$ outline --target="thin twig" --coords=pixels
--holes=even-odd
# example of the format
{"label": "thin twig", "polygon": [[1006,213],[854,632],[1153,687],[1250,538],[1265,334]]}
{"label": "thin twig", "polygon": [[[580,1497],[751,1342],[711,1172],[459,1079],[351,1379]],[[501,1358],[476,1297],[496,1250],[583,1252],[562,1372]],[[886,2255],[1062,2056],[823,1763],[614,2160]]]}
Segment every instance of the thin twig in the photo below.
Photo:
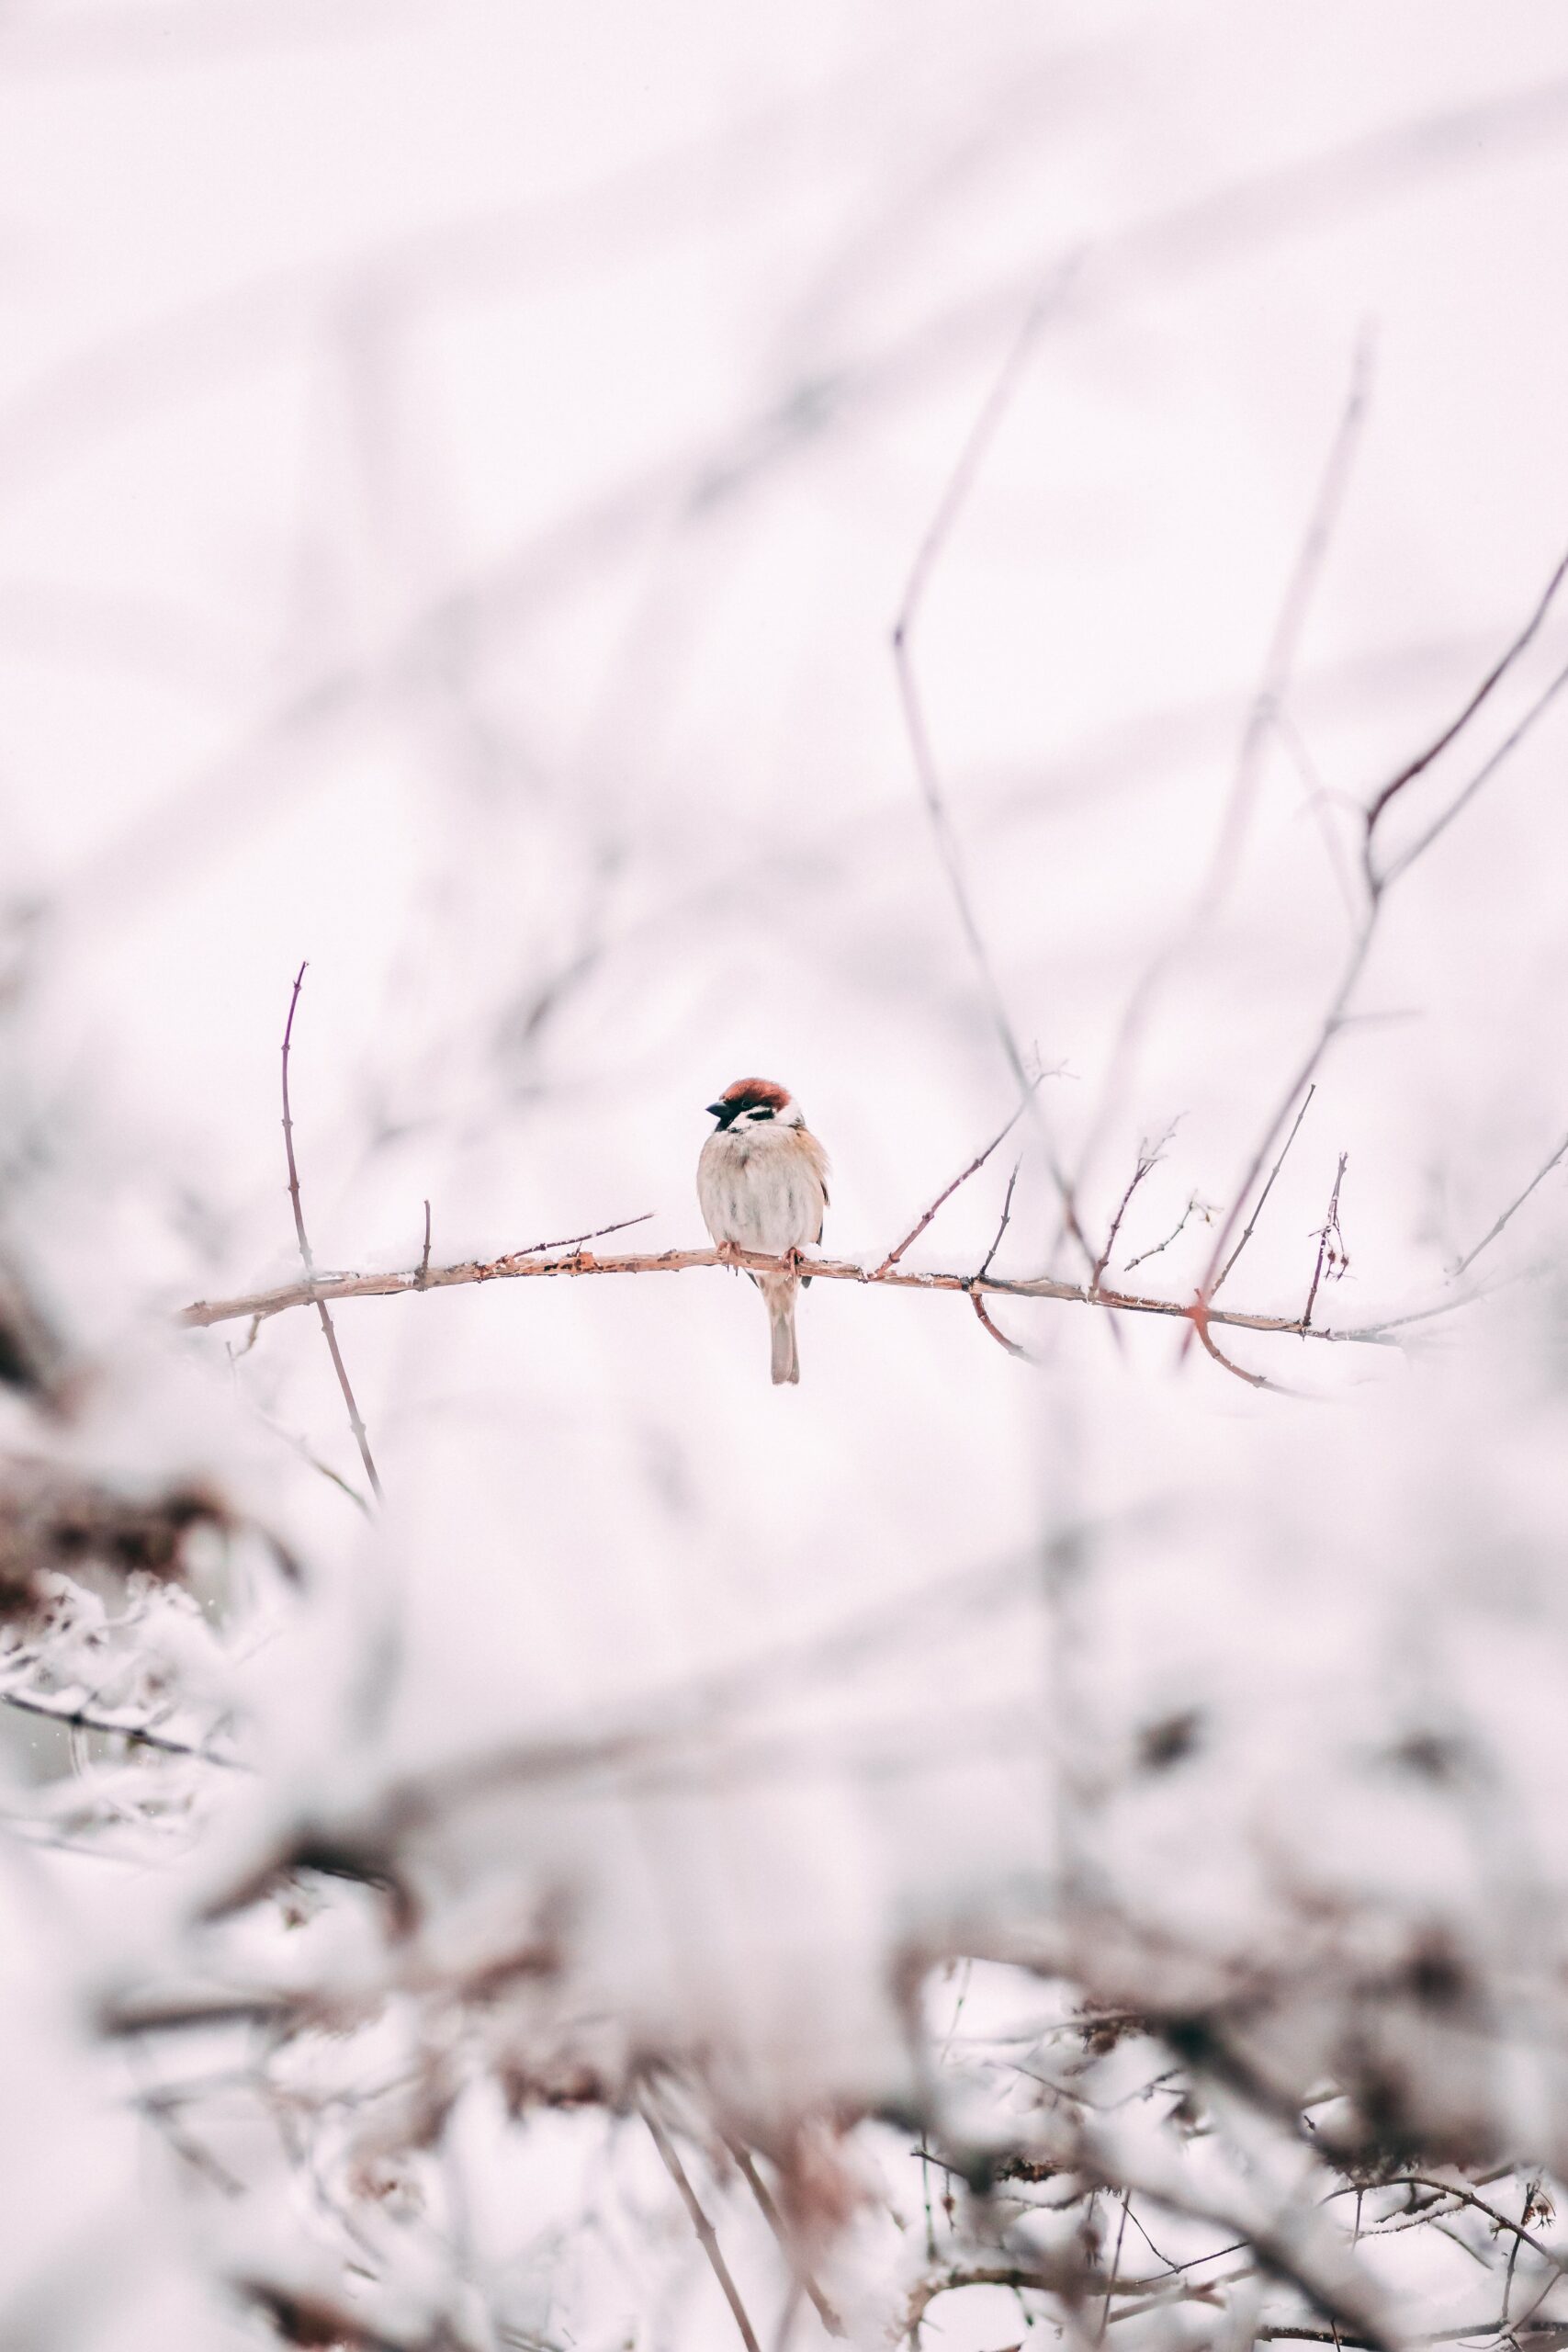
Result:
{"label": "thin twig", "polygon": [[328,1306],[318,1286],[312,1255],[304,1221],[291,1119],[288,1067],[293,1025],[307,964],[303,960],[295,978],[282,1045],[282,1114],[290,1196],[298,1241],[310,1295],[314,1301],[371,1492],[379,1503],[382,1490],[365,1429],[338,1344]]}
{"label": "thin twig", "polygon": [[880,1279],[897,1264],[908,1250],[931,1224],[942,1207],[964,1183],[980,1169],[1016,1125],[1041,1081],[1038,1077],[1029,1082],[1025,1096],[1001,1130],[943,1190],[875,1270],[873,1279]]}
{"label": "thin twig", "polygon": [[1200,1330],[1217,1285],[1215,1275],[1235,1223],[1297,1094],[1312,1080],[1346,1020],[1349,1005],[1367,963],[1389,889],[1437,840],[1444,829],[1526,737],[1568,678],[1568,667],[1560,673],[1446,811],[1383,872],[1379,873],[1372,857],[1376,824],[1395,794],[1457,736],[1535,632],[1568,565],[1567,556],[1558,567],[1529,625],[1499,661],[1457,719],[1430,749],[1385,786],[1369,811],[1363,850],[1363,868],[1368,892],[1367,910],[1314,1037],[1280,1097],[1218,1236],[1193,1306],[1192,1328]]}
{"label": "thin twig", "polygon": [[1303,1338],[1311,1327],[1313,1309],[1327,1259],[1332,1280],[1342,1274],[1348,1263],[1338,1222],[1338,1207],[1341,1185],[1348,1163],[1348,1154],[1342,1153],[1339,1158],[1326,1216],[1318,1233],[1319,1247],[1311,1284],[1302,1320]]}
{"label": "thin twig", "polygon": [[432,1248],[432,1224],[430,1201],[426,1198],[423,1202],[423,1242],[419,1274],[420,1287],[423,1286],[428,1278]]}
{"label": "thin twig", "polygon": [[[1411,2172],[1401,2173],[1380,2183],[1380,2187],[1425,2188],[1477,2211],[1488,2221],[1495,2233],[1507,2233],[1517,2245],[1527,2246],[1561,2277],[1568,2275],[1568,2256],[1561,2256],[1529,2232],[1528,2223],[1516,2222],[1499,2209],[1481,2198],[1468,2186]],[[1330,2198],[1353,2193],[1353,2184],[1329,2192]]]}
{"label": "thin twig", "polygon": [[691,2184],[675,2148],[649,2103],[640,2102],[640,2110],[660,2157],[682,2200],[705,2255],[731,2311],[747,2352],[760,2352],[759,2343],[714,2231]]}
{"label": "thin twig", "polygon": [[1036,1361],[1024,1347],[1009,1337],[995,1321],[987,1308],[983,1297],[976,1290],[970,1294],[972,1306],[984,1329],[1010,1355],[1017,1359],[1031,1362]]}
{"label": "thin twig", "polygon": [[1222,1351],[1213,1340],[1209,1325],[1213,1318],[1209,1313],[1193,1314],[1192,1327],[1206,1352],[1219,1366],[1237,1379],[1257,1389],[1280,1393],[1292,1393],[1263,1374],[1248,1371],[1235,1363]]}
{"label": "thin twig", "polygon": [[1194,1192],[1175,1227],[1161,1242],[1140,1253],[1125,1262],[1122,1272],[1131,1272],[1150,1258],[1162,1253],[1179,1238],[1192,1216],[1201,1210],[1206,1222],[1213,1213],[1207,1204],[1201,1204]]}
{"label": "thin twig", "polygon": [[1452,721],[1427,746],[1384,784],[1367,808],[1364,821],[1363,861],[1369,889],[1379,888],[1371,858],[1376,829],[1389,805],[1450,746],[1474,718],[1536,636],[1564,578],[1568,576],[1568,557],[1566,553],[1557,565],[1528,620]]}
{"label": "thin twig", "polygon": [[253,1769],[238,1757],[214,1749],[208,1743],[186,1741],[150,1728],[145,1721],[96,1711],[90,1705],[76,1704],[67,1694],[57,1703],[50,1695],[0,1688],[0,1702],[17,1710],[89,1733],[117,1737],[164,1754],[189,1758],[228,1770],[249,1770]]}
{"label": "thin twig", "polygon": [[1368,404],[1371,354],[1371,337],[1363,328],[1355,346],[1347,392],[1304,531],[1276,616],[1259,679],[1239,741],[1225,807],[1207,866],[1180,927],[1156,952],[1134,985],[1121,1019],[1098,1111],[1074,1171],[1074,1185],[1081,1187],[1120,1098],[1123,1079],[1166,976],[1208,930],[1224,899],[1245,842],[1267,746],[1290,690],[1300,644],[1343,503]]}
{"label": "thin twig", "polygon": [[1018,2265],[954,2265],[945,2271],[919,2283],[909,2294],[900,2333],[918,2346],[924,2315],[931,2303],[942,2294],[975,2287],[1002,2287],[1017,2292],[1027,2290],[1069,2294],[1081,2281],[1065,2267],[1059,2269]]}
{"label": "thin twig", "polygon": [[1206,1289],[1205,1299],[1210,1303],[1216,1296],[1256,1227],[1268,1199],[1315,1091],[1315,1083],[1309,1084],[1295,1120],[1260,1194],[1254,1211],[1235,1248],[1225,1261],[1217,1276]]}
{"label": "thin twig", "polygon": [[[1506,2330],[1514,2278],[1521,2238],[1516,2235],[1511,2241],[1505,2277],[1499,2330]],[[1527,2228],[1532,2217],[1536,2197],[1541,2177],[1538,2174],[1527,2184],[1521,2216],[1521,2228]]]}
{"label": "thin twig", "polygon": [[1274,732],[1299,772],[1305,794],[1303,804],[1316,825],[1338,895],[1353,930],[1359,919],[1352,876],[1342,843],[1328,812],[1329,800],[1334,797],[1318,771],[1300,727],[1287,711],[1281,708],[1274,713]]}
{"label": "thin twig", "polygon": [[1457,1279],[1466,1272],[1477,1257],[1499,1236],[1519,1209],[1547,1176],[1568,1154],[1568,1135],[1521,1193],[1503,1213],[1479,1242],[1450,1270],[1452,1278]]}
{"label": "thin twig", "polygon": [[1098,2333],[1098,2339],[1103,2341],[1110,2323],[1111,2304],[1117,2290],[1122,2247],[1131,2199],[1131,2190],[1125,2190],[1122,2197],[1121,2217],[1113,2254],[1111,2274],[1106,2288]]}
{"label": "thin twig", "polygon": [[[1049,285],[1032,303],[964,445],[913,560],[891,639],[897,682],[911,756],[940,861],[1002,1052],[1022,1095],[1032,1088],[1025,1060],[975,908],[962,852],[949,814],[913,666],[912,636],[930,581],[1013,395],[1030,351],[1043,322],[1065,296],[1077,267],[1076,255],[1056,270]],[[1091,1263],[1093,1253],[1079,1226],[1066,1175],[1047,1139],[1046,1159],[1062,1200],[1064,1223]]]}
{"label": "thin twig", "polygon": [[979,1270],[980,1277],[987,1274],[998,1250],[1009,1224],[1014,1191],[1021,1165],[1021,1159],[1016,1162],[1008,1181],[999,1222],[990,1248]]}
{"label": "thin twig", "polygon": [[[1289,1114],[1290,1106],[1303,1088],[1310,1088],[1319,1067],[1339,1028],[1371,949],[1382,900],[1376,898],[1371,904],[1348,957],[1332,999],[1309,1047],[1279,1096],[1246,1173],[1222,1224],[1192,1307],[1194,1329],[1208,1317],[1218,1277],[1222,1281],[1237,1253],[1222,1263],[1225,1246],[1266,1159]],[[1190,1332],[1183,1344],[1183,1353],[1190,1341]]]}
{"label": "thin twig", "polygon": [[[585,1242],[630,1228],[651,1219],[655,1213],[647,1211],[636,1216],[613,1222],[604,1227],[558,1239],[538,1242],[505,1255],[495,1264],[505,1267],[515,1261],[531,1260],[561,1250],[580,1248]],[[426,1283],[432,1280],[426,1268]]]}
{"label": "thin twig", "polygon": [[1269,737],[1274,730],[1292,678],[1298,651],[1343,504],[1369,404],[1374,345],[1371,327],[1362,325],[1353,352],[1349,384],[1304,534],[1277,615],[1259,685],[1244,729],[1224,820],[1199,906],[1199,919],[1217,907],[1225,895],[1242,848]]}
{"label": "thin twig", "polygon": [[1174,1130],[1168,1129],[1167,1134],[1152,1148],[1145,1142],[1140,1144],[1134,1170],[1112,1218],[1105,1244],[1095,1262],[1089,1279],[1089,1287],[1092,1293],[1098,1290],[1113,1249],[1127,1208],[1137,1188],[1161,1159],[1165,1144]]}
{"label": "thin twig", "polygon": [[823,2294],[803,2261],[795,2237],[745,2143],[728,2138],[726,2143],[788,2263],[796,2286],[809,2298],[828,2335],[842,2338],[846,2330],[836,2310]]}
{"label": "thin twig", "polygon": [[1506,738],[1446,808],[1388,866],[1379,879],[1381,888],[1395,879],[1430,848],[1535,726],[1568,682],[1568,665],[1562,667]]}

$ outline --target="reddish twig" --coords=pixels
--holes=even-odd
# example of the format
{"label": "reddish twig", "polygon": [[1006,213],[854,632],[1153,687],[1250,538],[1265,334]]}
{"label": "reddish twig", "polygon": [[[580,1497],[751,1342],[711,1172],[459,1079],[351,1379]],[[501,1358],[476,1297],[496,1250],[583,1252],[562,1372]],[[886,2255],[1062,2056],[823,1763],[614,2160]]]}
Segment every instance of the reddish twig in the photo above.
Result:
{"label": "reddish twig", "polygon": [[998,1250],[1009,1224],[1014,1191],[1021,1164],[1021,1159],[1016,1162],[1009,1179],[1004,1197],[1000,1217],[995,1237],[979,1271],[982,1277],[987,1274]]}
{"label": "reddish twig", "polygon": [[931,1225],[942,1207],[986,1162],[1016,1125],[1042,1080],[1037,1077],[1027,1084],[1026,1095],[1002,1129],[962,1171],[940,1193],[909,1231],[888,1254],[874,1272],[872,1279],[880,1279],[897,1264],[907,1250]]}
{"label": "reddish twig", "polygon": [[1161,1242],[1140,1253],[1125,1262],[1123,1272],[1130,1272],[1152,1257],[1162,1253],[1180,1237],[1191,1216],[1201,1210],[1206,1223],[1213,1213],[1206,1204],[1201,1204],[1194,1192],[1176,1227]]}
{"label": "reddish twig", "polygon": [[1010,1355],[1021,1360],[1033,1362],[1029,1351],[1010,1338],[998,1325],[987,1310],[983,1297],[978,1291],[972,1291],[970,1295],[972,1306],[983,1328]]}
{"label": "reddish twig", "polygon": [[1341,1185],[1348,1163],[1348,1154],[1342,1153],[1339,1158],[1326,1216],[1318,1232],[1318,1252],[1311,1284],[1302,1319],[1302,1333],[1304,1338],[1311,1327],[1313,1310],[1326,1261],[1331,1280],[1340,1278],[1348,1264],[1338,1221],[1338,1207]]}
{"label": "reddish twig", "polygon": [[[1259,1196],[1257,1205],[1235,1246],[1212,1283],[1206,1285],[1203,1295],[1205,1304],[1211,1303],[1216,1295],[1252,1235],[1315,1091],[1315,1083],[1309,1085],[1294,1122]],[[1257,1173],[1256,1166],[1251,1172],[1242,1196],[1249,1190]]]}
{"label": "reddish twig", "polygon": [[1373,838],[1378,825],[1391,802],[1434,763],[1467,727],[1535,638],[1568,571],[1567,553],[1557,565],[1528,620],[1452,721],[1428,745],[1383,785],[1367,808],[1364,821],[1363,863],[1368,889],[1375,894],[1388,877],[1377,877],[1372,864]]}
{"label": "reddish twig", "polygon": [[307,964],[302,962],[294,982],[282,1046],[282,1114],[290,1197],[298,1241],[309,1293],[317,1309],[370,1489],[378,1501],[383,1498],[381,1486],[325,1298],[321,1295],[303,1216],[291,1117],[288,1067],[293,1025]]}
{"label": "reddish twig", "polygon": [[423,1288],[428,1280],[432,1246],[432,1224],[430,1201],[426,1199],[423,1203],[423,1243],[419,1275],[419,1285]]}
{"label": "reddish twig", "polygon": [[1105,1244],[1094,1264],[1088,1286],[1091,1292],[1097,1292],[1117,1238],[1126,1210],[1137,1188],[1161,1159],[1164,1148],[1173,1131],[1168,1129],[1166,1136],[1152,1149],[1146,1142],[1140,1143],[1134,1170],[1112,1218]]}
{"label": "reddish twig", "polygon": [[640,2110],[661,2159],[681,2197],[706,2259],[732,2312],[747,2352],[761,2352],[758,2340],[715,2233],[694,2192],[676,2150],[650,2104],[640,2102]]}
{"label": "reddish twig", "polygon": [[503,1267],[515,1261],[535,1259],[558,1250],[580,1248],[582,1243],[635,1227],[652,1218],[654,1212],[648,1212],[570,1237],[535,1243],[513,1252],[505,1253],[495,1264]]}
{"label": "reddish twig", "polygon": [[1478,1256],[1499,1236],[1519,1209],[1549,1174],[1568,1156],[1568,1135],[1539,1171],[1477,1244],[1450,1270],[1451,1277],[1456,1279],[1464,1273]]}
{"label": "reddish twig", "polygon": [[1202,1304],[1199,1303],[1190,1310],[1190,1322],[1204,1350],[1218,1365],[1235,1377],[1256,1389],[1285,1393],[1281,1386],[1263,1374],[1247,1370],[1224,1353],[1214,1340],[1209,1327],[1213,1317]]}

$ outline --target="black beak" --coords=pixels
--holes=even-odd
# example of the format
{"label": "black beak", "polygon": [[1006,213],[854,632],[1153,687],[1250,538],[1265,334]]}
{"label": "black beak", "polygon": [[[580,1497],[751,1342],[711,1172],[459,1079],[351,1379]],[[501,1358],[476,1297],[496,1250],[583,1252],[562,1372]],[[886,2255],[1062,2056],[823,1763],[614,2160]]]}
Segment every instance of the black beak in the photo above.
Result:
{"label": "black beak", "polygon": [[722,1103],[716,1102],[705,1106],[707,1114],[722,1120],[728,1106]]}

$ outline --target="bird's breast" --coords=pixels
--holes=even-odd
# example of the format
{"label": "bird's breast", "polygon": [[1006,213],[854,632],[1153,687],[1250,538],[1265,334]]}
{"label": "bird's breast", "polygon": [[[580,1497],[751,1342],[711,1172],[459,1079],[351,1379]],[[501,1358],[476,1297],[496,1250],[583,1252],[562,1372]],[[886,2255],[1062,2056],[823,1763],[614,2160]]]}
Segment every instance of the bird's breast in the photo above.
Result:
{"label": "bird's breast", "polygon": [[822,1191],[807,1156],[787,1134],[735,1137],[721,1134],[709,1136],[699,1159],[698,1193],[705,1222],[715,1239],[766,1254],[777,1254],[816,1240],[821,1227]]}

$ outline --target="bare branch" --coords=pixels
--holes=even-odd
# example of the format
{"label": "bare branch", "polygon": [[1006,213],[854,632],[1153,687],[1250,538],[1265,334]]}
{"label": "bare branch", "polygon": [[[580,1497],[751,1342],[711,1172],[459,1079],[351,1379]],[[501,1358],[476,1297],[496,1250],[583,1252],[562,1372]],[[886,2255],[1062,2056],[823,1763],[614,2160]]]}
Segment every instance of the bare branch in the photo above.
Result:
{"label": "bare branch", "polygon": [[1300,643],[1343,501],[1366,412],[1371,365],[1371,341],[1364,330],[1354,350],[1348,390],[1303,537],[1282,596],[1237,751],[1226,805],[1205,873],[1180,928],[1156,954],[1138,978],[1122,1013],[1095,1120],[1078,1158],[1074,1182],[1080,1185],[1101,1141],[1120,1094],[1122,1080],[1163,981],[1213,920],[1226,895],[1244,843],[1267,746],[1288,695]]}
{"label": "bare branch", "polygon": [[1287,710],[1280,708],[1274,714],[1274,732],[1298,771],[1304,791],[1303,806],[1312,817],[1325,848],[1326,861],[1352,931],[1359,922],[1359,912],[1351,870],[1328,810],[1330,798],[1346,799],[1346,796],[1333,795],[1320,775],[1300,727]]}
{"label": "bare branch", "polygon": [[1162,1253],[1179,1238],[1192,1216],[1201,1211],[1206,1222],[1212,1213],[1208,1205],[1200,1202],[1195,1192],[1190,1197],[1175,1228],[1159,1243],[1125,1261],[1123,1272],[1131,1272],[1148,1259]]}
{"label": "bare branch", "polygon": [[46,1693],[0,1688],[0,1702],[22,1712],[89,1733],[117,1737],[160,1753],[188,1758],[229,1770],[248,1770],[253,1769],[237,1756],[216,1749],[208,1742],[187,1741],[152,1728],[146,1718],[98,1709],[90,1702],[79,1703],[72,1692]]}
{"label": "bare branch", "polygon": [[[1002,1129],[982,1150],[943,1190],[876,1269],[871,1279],[881,1279],[892,1269],[932,1222],[942,1207],[964,1183],[980,1169],[1016,1125],[1042,1080],[1037,1077],[1028,1083],[1025,1097]],[[1010,1202],[1011,1185],[1010,1182],[1008,1197]]]}
{"label": "bare branch", "polygon": [[846,2332],[842,2321],[805,2265],[796,2240],[762,2177],[749,2148],[739,2141],[727,2138],[726,2143],[788,2263],[795,2280],[815,2308],[826,2332],[833,2337],[843,2337]]}
{"label": "bare branch", "polygon": [[[1194,1329],[1201,1327],[1203,1312],[1234,1260],[1226,1261],[1216,1281],[1226,1242],[1254,1182],[1298,1092],[1313,1080],[1333,1040],[1347,1022],[1349,1005],[1368,959],[1389,889],[1438,838],[1439,834],[1526,737],[1568,678],[1565,666],[1442,816],[1381,875],[1371,861],[1373,827],[1393,794],[1385,786],[1369,817],[1363,861],[1369,896],[1366,912],[1314,1037],[1277,1103],[1218,1236],[1195,1303]],[[1445,743],[1451,742],[1533,634],[1568,567],[1566,556],[1554,574],[1531,619],[1438,743],[1393,780],[1396,789],[1412,780]]]}
{"label": "bare branch", "polygon": [[1318,1233],[1319,1247],[1311,1284],[1302,1320],[1303,1337],[1311,1326],[1313,1310],[1326,1261],[1331,1279],[1340,1278],[1348,1264],[1338,1221],[1338,1207],[1341,1185],[1348,1163],[1348,1154],[1342,1153],[1339,1158],[1326,1216]]}
{"label": "bare branch", "polygon": [[422,1288],[428,1278],[432,1247],[431,1204],[426,1198],[423,1203],[423,1243],[419,1275],[420,1283]]}
{"label": "bare branch", "polygon": [[1089,1287],[1092,1293],[1098,1290],[1113,1249],[1127,1208],[1137,1188],[1161,1159],[1165,1144],[1168,1141],[1173,1129],[1168,1129],[1158,1144],[1151,1148],[1146,1142],[1140,1143],[1134,1170],[1112,1218],[1105,1244],[1095,1262],[1090,1275]]}
{"label": "bare branch", "polygon": [[1257,1389],[1291,1394],[1263,1374],[1248,1371],[1235,1363],[1222,1351],[1213,1340],[1209,1326],[1213,1318],[1209,1313],[1201,1309],[1192,1316],[1191,1324],[1204,1350],[1216,1364],[1237,1379]]}
{"label": "bare branch", "polygon": [[1457,1278],[1464,1273],[1478,1256],[1499,1236],[1519,1209],[1549,1174],[1568,1156],[1568,1134],[1530,1182],[1497,1219],[1482,1239],[1450,1269],[1451,1277]]}
{"label": "bare branch", "polygon": [[998,1228],[987,1254],[979,1270],[980,1277],[987,1274],[999,1249],[1010,1221],[1013,1194],[1021,1164],[1021,1159],[1015,1163],[1008,1182]]}
{"label": "bare branch", "polygon": [[1313,602],[1340,514],[1368,407],[1374,344],[1370,327],[1362,326],[1353,353],[1348,387],[1305,530],[1275,621],[1260,682],[1241,739],[1224,820],[1195,914],[1200,922],[1222,902],[1239,860],[1269,737],[1276,730]]}
{"label": "bare branch", "polygon": [[[1205,1293],[1206,1300],[1211,1301],[1218,1293],[1256,1227],[1267,1201],[1315,1091],[1315,1083],[1309,1085],[1294,1122],[1258,1199],[1257,1205],[1235,1247]],[[1244,1197],[1256,1175],[1256,1166],[1240,1197]]]}
{"label": "bare branch", "polygon": [[1557,565],[1529,619],[1451,722],[1423,750],[1381,788],[1366,810],[1363,860],[1369,889],[1374,892],[1382,886],[1371,861],[1376,828],[1392,801],[1424,772],[1453,742],[1474,718],[1535,638],[1568,571],[1567,553]]}
{"label": "bare branch", "polygon": [[1018,2292],[1028,2290],[1070,2295],[1083,2284],[1081,2273],[1067,2268],[1049,2269],[1040,2266],[956,2264],[918,2283],[908,2299],[900,2332],[913,2345],[919,2345],[922,2322],[931,2303],[942,2294],[976,2287],[1000,2287]]}
{"label": "bare branch", "polygon": [[369,1487],[378,1503],[382,1498],[382,1489],[325,1298],[320,1293],[304,1219],[294,1143],[289,1094],[288,1066],[293,1026],[307,963],[302,961],[294,982],[282,1046],[282,1114],[290,1196],[298,1240],[309,1295],[316,1306],[333,1367],[343,1395]]}
{"label": "bare branch", "polygon": [[[962,854],[947,808],[913,667],[912,633],[931,576],[1013,395],[1024,364],[1042,323],[1066,295],[1078,266],[1074,255],[1057,269],[1046,288],[1035,298],[974,424],[914,558],[891,639],[899,696],[913,762],[941,865],[985,996],[992,1024],[1021,1092],[1028,1094],[1032,1081],[973,902]],[[1086,1262],[1092,1262],[1093,1252],[1080,1229],[1067,1178],[1047,1142],[1047,1160],[1063,1203],[1064,1224],[1081,1248]]]}
{"label": "bare branch", "polygon": [[[188,1328],[205,1328],[242,1317],[266,1317],[326,1299],[400,1295],[489,1281],[671,1273],[718,1267],[775,1272],[786,1263],[776,1256],[732,1249],[724,1258],[713,1248],[611,1257],[580,1251],[570,1257],[512,1257],[433,1268],[423,1286],[416,1271],[320,1278],[314,1289],[301,1283],[223,1300],[193,1302],[177,1318]],[[879,1287],[1046,1300],[1190,1321],[1196,1316],[1195,1303],[1100,1287],[1097,1292],[1047,1276],[1010,1278],[958,1272],[928,1272],[896,1266],[886,1272],[853,1261],[812,1258],[805,1261],[812,1279]],[[1300,1335],[1300,1319],[1210,1307],[1206,1317],[1212,1324],[1265,1333]],[[1314,1326],[1310,1336],[1323,1340],[1381,1343],[1391,1323],[1342,1329]],[[1450,1299],[1421,1312],[1448,1313],[1469,1301]]]}
{"label": "bare branch", "polygon": [[1017,1359],[1031,1362],[1035,1361],[1025,1348],[1012,1340],[1000,1329],[987,1310],[983,1298],[977,1290],[970,1293],[972,1306],[983,1328],[1005,1351]]}
{"label": "bare branch", "polygon": [[1388,867],[1378,882],[1381,889],[1404,871],[1435,842],[1535,726],[1568,682],[1568,664],[1559,671],[1509,733],[1445,810]]}
{"label": "bare branch", "polygon": [[[547,1253],[568,1249],[579,1249],[582,1243],[635,1227],[650,1220],[655,1213],[647,1211],[636,1216],[613,1222],[604,1227],[563,1238],[536,1243],[506,1255],[495,1263],[505,1268],[515,1261],[537,1258]],[[440,1277],[431,1277],[426,1270],[426,1283]]]}
{"label": "bare branch", "polygon": [[761,2352],[758,2340],[715,2233],[698,2199],[674,2146],[649,2102],[642,2101],[639,2109],[661,2159],[683,2202],[704,2253],[732,2312],[747,2352]]}

